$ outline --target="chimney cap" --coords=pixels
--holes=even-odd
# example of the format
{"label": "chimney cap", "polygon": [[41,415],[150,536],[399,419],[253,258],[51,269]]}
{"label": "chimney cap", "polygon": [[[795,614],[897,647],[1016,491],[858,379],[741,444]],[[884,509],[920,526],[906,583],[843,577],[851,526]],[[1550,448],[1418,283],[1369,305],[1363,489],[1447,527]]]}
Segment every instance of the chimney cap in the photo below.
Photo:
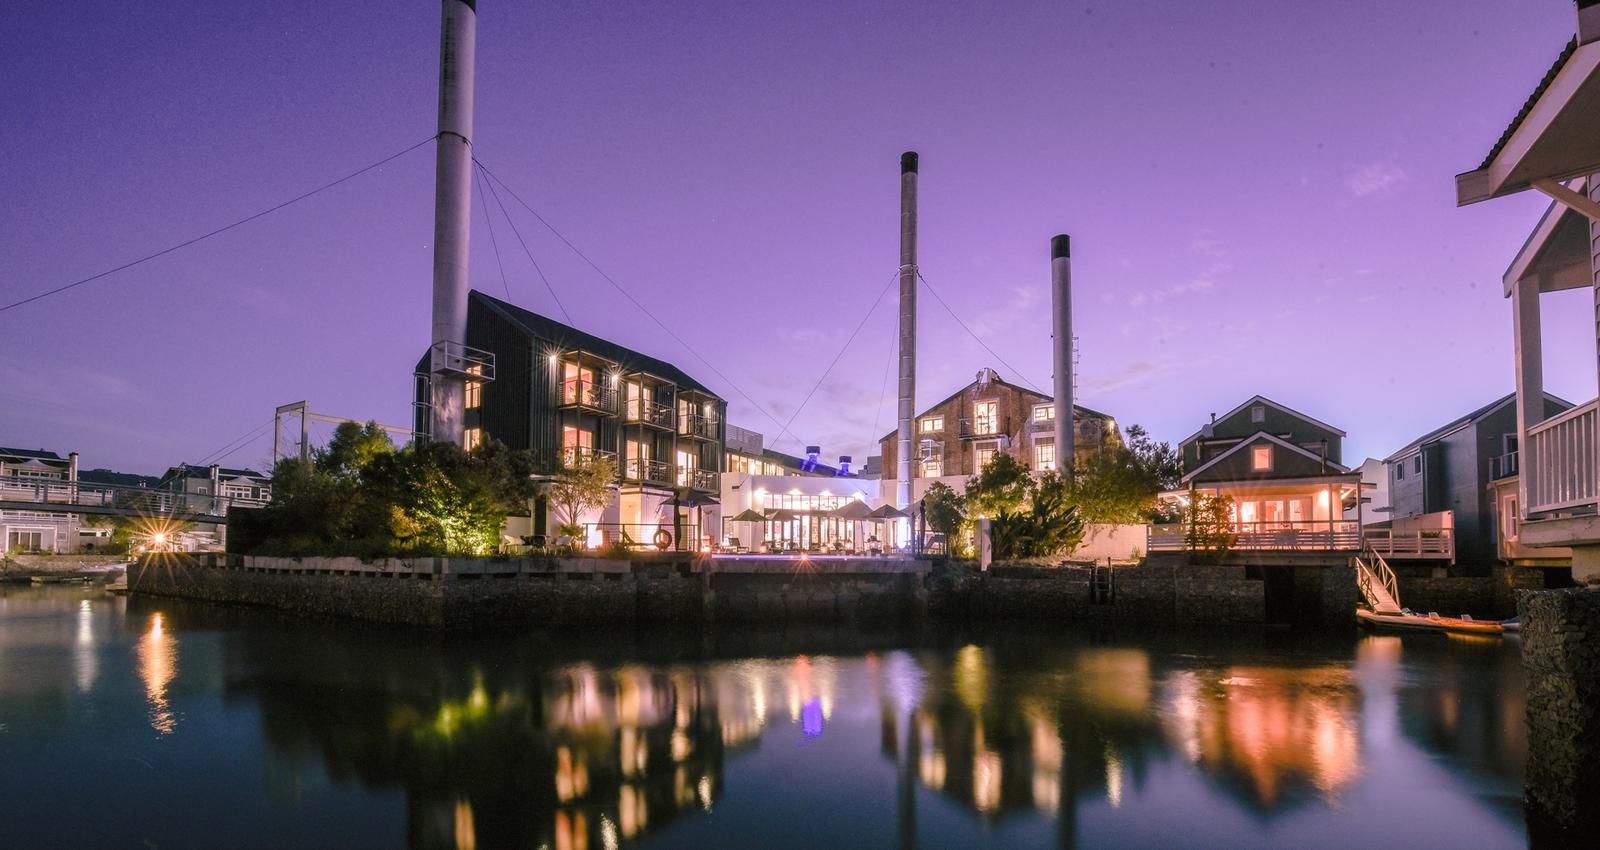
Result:
{"label": "chimney cap", "polygon": [[820,446],[811,445],[806,447],[806,454],[811,455],[820,455]]}
{"label": "chimney cap", "polygon": [[919,157],[918,152],[912,151],[908,151],[903,153],[900,160],[902,173],[918,173]]}
{"label": "chimney cap", "polygon": [[1051,241],[1051,255],[1052,259],[1065,258],[1070,258],[1070,237],[1066,234],[1060,234],[1053,237]]}

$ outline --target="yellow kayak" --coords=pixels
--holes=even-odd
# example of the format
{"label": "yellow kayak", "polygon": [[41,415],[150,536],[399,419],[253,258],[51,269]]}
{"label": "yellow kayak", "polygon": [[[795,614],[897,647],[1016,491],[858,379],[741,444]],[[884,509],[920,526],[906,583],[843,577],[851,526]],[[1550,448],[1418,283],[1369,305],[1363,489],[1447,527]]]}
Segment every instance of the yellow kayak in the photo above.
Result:
{"label": "yellow kayak", "polygon": [[1469,617],[1444,617],[1434,613],[1420,615],[1411,613],[1381,614],[1362,608],[1356,611],[1358,621],[1369,627],[1390,629],[1447,632],[1462,634],[1497,635],[1505,632],[1505,628],[1500,622],[1475,620]]}

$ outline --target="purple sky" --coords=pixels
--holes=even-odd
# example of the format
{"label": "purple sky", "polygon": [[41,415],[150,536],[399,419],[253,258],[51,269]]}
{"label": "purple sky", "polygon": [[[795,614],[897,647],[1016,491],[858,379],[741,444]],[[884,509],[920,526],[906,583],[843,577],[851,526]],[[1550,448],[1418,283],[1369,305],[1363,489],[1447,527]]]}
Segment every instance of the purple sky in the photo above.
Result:
{"label": "purple sky", "polygon": [[[1456,210],[1451,175],[1476,166],[1574,30],[1571,0],[1297,3],[1096,2],[536,3],[481,0],[476,154],[773,415],[786,420],[897,267],[898,154],[921,151],[921,270],[952,307],[1029,381],[1049,387],[1049,236],[1073,234],[1081,401],[1174,442],[1257,391],[1346,429],[1348,461],[1387,453],[1424,431],[1512,389],[1510,313],[1499,277],[1544,205],[1532,194]],[[271,205],[432,135],[436,123],[438,10],[436,2],[285,2],[7,4],[0,17],[0,303],[84,277]],[[84,464],[147,472],[200,458],[270,419],[274,405],[306,398],[322,413],[408,423],[411,366],[428,341],[433,163],[430,147],[265,220],[110,278],[0,316],[0,444],[82,452]],[[794,426],[801,440],[862,457],[893,424],[893,382],[883,383],[895,321],[891,294]],[[616,294],[529,217],[516,221],[578,325],[678,364],[730,398],[733,422],[774,435],[779,428]],[[1545,298],[1548,387],[1577,402],[1597,392],[1585,292]],[[952,393],[993,360],[927,295],[922,298],[919,407]],[[495,221],[512,301],[559,316],[503,220]],[[505,295],[481,214],[474,219],[472,280],[484,292]],[[226,458],[239,465],[267,462],[266,436]]]}

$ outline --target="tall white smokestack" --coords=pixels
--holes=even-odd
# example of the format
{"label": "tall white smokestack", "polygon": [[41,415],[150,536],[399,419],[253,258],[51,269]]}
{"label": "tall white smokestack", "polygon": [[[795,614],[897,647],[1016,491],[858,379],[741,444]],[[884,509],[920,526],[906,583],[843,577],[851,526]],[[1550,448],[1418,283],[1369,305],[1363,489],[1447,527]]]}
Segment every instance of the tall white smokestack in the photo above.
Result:
{"label": "tall white smokestack", "polygon": [[[437,150],[432,316],[432,343],[465,343],[467,324],[469,238],[475,50],[475,0],[443,0],[441,36],[439,114]],[[432,440],[462,444],[463,435],[464,382],[460,374],[435,370],[431,376]]]}
{"label": "tall white smokestack", "polygon": [[904,510],[911,505],[913,490],[913,419],[915,415],[917,260],[917,187],[919,158],[917,152],[904,152],[901,159],[900,266],[899,317],[899,358],[896,505]]}
{"label": "tall white smokestack", "polygon": [[1070,242],[1068,234],[1053,236],[1051,247],[1053,326],[1055,440],[1057,465],[1062,475],[1071,476],[1075,458],[1075,437],[1073,415],[1075,401],[1074,392],[1072,349]]}

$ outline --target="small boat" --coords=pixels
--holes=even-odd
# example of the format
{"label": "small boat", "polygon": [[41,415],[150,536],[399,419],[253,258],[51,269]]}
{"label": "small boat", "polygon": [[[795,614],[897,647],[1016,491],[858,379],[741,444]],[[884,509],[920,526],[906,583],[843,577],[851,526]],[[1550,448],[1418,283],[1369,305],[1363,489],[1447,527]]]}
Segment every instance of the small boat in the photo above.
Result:
{"label": "small boat", "polygon": [[1499,621],[1505,632],[1520,632],[1520,620],[1517,616]]}
{"label": "small boat", "polygon": [[1507,630],[1501,622],[1473,620],[1470,616],[1455,617],[1443,617],[1436,613],[1421,615],[1405,610],[1398,614],[1379,613],[1360,607],[1356,612],[1357,619],[1363,625],[1374,628],[1421,631],[1446,632],[1461,634],[1492,635],[1502,634]]}

